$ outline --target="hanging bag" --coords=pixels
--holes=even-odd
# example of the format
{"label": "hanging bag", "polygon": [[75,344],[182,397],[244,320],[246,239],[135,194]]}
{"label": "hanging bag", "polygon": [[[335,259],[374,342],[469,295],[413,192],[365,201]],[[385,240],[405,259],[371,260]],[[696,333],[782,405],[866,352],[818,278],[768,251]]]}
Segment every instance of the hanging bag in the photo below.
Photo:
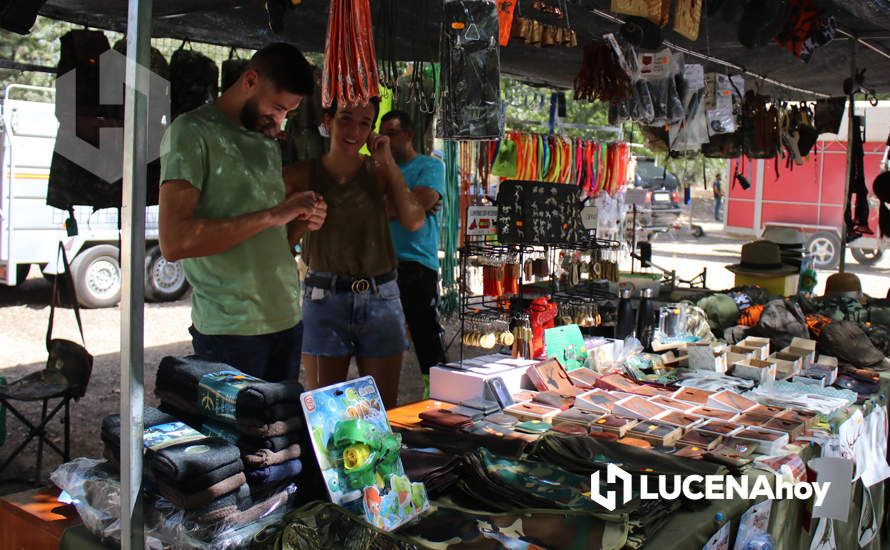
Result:
{"label": "hanging bag", "polygon": [[[76,398],[82,397],[85,393],[87,384],[91,373],[93,362],[93,357],[86,349],[83,328],[75,289],[67,256],[63,244],[59,241],[59,251],[61,255],[65,271],[54,278],[50,313],[46,336],[46,345],[48,356],[46,367],[57,371],[63,375],[68,387],[68,394]],[[52,338],[55,311],[60,299],[59,279],[63,279],[67,287],[66,294],[71,300],[81,338],[83,345],[66,339]]]}
{"label": "hanging bag", "polygon": [[219,91],[219,71],[214,61],[201,53],[185,48],[187,42],[183,42],[179,49],[171,56],[170,66],[171,88],[171,114],[173,119],[184,113],[215,100]]}
{"label": "hanging bag", "polygon": [[220,92],[224,92],[235,83],[244,71],[247,66],[248,60],[238,57],[235,48],[231,48],[228,59],[222,62],[221,67],[221,84]]}

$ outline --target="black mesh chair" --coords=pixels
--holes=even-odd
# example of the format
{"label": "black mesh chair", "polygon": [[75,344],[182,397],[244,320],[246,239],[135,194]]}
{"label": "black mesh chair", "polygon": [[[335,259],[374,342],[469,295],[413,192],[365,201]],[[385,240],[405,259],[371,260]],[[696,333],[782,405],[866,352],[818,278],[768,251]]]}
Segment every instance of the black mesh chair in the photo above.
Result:
{"label": "black mesh chair", "polygon": [[[0,474],[4,471],[12,461],[34,438],[38,438],[37,447],[35,483],[40,481],[43,458],[44,444],[60,455],[64,461],[70,460],[70,402],[84,396],[91,372],[68,373],[51,366],[4,386],[0,386],[0,402],[6,407],[9,414],[22,422],[29,431],[25,439],[14,449],[0,466]],[[62,420],[64,427],[63,449],[48,437],[47,426],[63,408],[64,412]],[[22,402],[34,402],[42,401],[41,419],[32,421],[20,410]],[[50,410],[50,401],[59,400]]]}
{"label": "black mesh chair", "polygon": [[[9,413],[23,423],[28,430],[26,438],[9,454],[0,467],[1,474],[33,439],[37,437],[37,446],[35,484],[40,482],[43,458],[44,444],[60,455],[64,461],[70,460],[70,402],[84,396],[91,376],[93,358],[83,346],[68,340],[52,338],[54,314],[59,298],[58,279],[63,278],[68,285],[68,295],[72,300],[76,318],[82,341],[84,340],[81,318],[66,256],[60,242],[59,244],[66,272],[55,277],[46,341],[49,357],[45,368],[6,385],[0,385],[0,402],[7,408]],[[64,439],[62,449],[48,437],[47,426],[63,408]],[[20,410],[21,402],[42,402],[40,421],[30,419]],[[50,401],[58,401],[50,410]]]}

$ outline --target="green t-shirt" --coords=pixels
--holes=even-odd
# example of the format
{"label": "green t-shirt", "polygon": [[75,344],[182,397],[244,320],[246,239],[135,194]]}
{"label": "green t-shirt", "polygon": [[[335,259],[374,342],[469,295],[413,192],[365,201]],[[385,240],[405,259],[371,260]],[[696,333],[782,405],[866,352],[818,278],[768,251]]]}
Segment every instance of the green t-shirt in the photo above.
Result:
{"label": "green t-shirt", "polygon": [[[248,130],[232,121],[212,103],[178,117],[166,132],[161,145],[161,181],[184,179],[201,191],[196,216],[203,218],[229,218],[270,208],[281,202],[285,195],[280,148],[275,142],[259,133]],[[286,226],[268,229],[225,252],[209,256],[182,260],[186,276],[192,287],[192,322],[199,332],[210,335],[259,335],[277,332],[293,327],[300,319],[300,293],[297,267],[288,242]]]}

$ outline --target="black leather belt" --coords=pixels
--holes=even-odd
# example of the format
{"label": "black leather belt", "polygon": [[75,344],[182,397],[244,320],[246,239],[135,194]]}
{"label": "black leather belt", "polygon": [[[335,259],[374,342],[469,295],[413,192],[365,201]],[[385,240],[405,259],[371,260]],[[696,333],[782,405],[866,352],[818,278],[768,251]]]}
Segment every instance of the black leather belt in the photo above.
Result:
{"label": "black leather belt", "polygon": [[337,292],[351,292],[358,294],[380,286],[396,279],[398,273],[394,270],[387,273],[374,277],[335,277],[316,275],[309,275],[305,280],[305,285],[310,287],[320,288]]}

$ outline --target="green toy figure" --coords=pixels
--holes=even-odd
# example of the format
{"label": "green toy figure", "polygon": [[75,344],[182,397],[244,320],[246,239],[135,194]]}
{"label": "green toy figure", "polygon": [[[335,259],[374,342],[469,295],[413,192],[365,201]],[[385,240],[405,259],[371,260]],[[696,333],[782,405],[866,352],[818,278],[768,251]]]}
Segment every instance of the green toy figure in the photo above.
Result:
{"label": "green toy figure", "polygon": [[341,463],[346,487],[353,490],[373,486],[383,489],[385,479],[395,472],[402,438],[397,434],[383,435],[376,426],[369,422],[361,419],[350,419],[337,422],[331,441],[336,462]]}

